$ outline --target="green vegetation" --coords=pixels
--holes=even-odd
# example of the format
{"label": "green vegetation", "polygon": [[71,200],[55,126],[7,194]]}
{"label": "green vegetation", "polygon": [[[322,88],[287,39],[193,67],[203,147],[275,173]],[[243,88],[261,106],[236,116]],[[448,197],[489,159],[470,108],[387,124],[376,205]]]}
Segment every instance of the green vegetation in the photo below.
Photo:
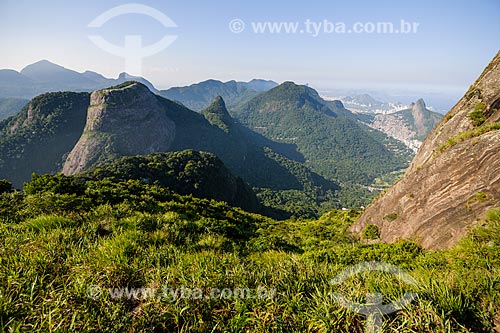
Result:
{"label": "green vegetation", "polygon": [[374,240],[379,238],[380,237],[380,233],[379,228],[375,225],[371,224],[367,224],[362,233],[362,237],[365,239],[370,240]]}
{"label": "green vegetation", "polygon": [[488,200],[488,193],[484,192],[476,192],[473,197],[468,200],[465,205],[468,210],[471,211],[472,211],[472,205],[477,202],[483,202],[487,200]]}
{"label": "green vegetation", "polygon": [[[305,206],[301,200],[306,194],[316,203],[316,207],[311,211],[320,211],[319,207],[323,205],[332,207],[336,205],[337,198],[333,198],[333,192],[339,188],[337,184],[320,176],[298,161],[302,156],[295,151],[294,146],[274,142],[250,130],[234,121],[227,112],[222,98],[216,98],[212,105],[200,114],[193,112],[178,104],[159,97],[159,102],[163,104],[168,116],[176,123],[176,136],[171,149],[176,150],[192,149],[210,152],[220,158],[231,172],[241,178],[259,192],[265,192],[263,204],[274,209],[283,209],[287,207]],[[286,196],[287,204],[283,205],[274,203],[282,202],[281,191],[303,192],[296,196]],[[298,209],[292,209],[284,214],[273,215],[278,219],[298,213]],[[288,205],[288,200],[294,201]]]}
{"label": "green vegetation", "polygon": [[[108,179],[83,181],[73,177],[43,175],[34,177],[23,192],[4,192],[0,196],[0,332],[56,332],[60,331],[99,332],[145,331],[172,332],[364,332],[365,318],[343,308],[332,299],[330,292],[340,293],[354,302],[364,303],[366,293],[382,293],[385,303],[392,302],[408,292],[418,293],[417,299],[404,309],[384,317],[384,331],[411,332],[492,332],[500,310],[500,210],[491,210],[482,226],[474,230],[453,249],[427,252],[412,242],[361,244],[347,230],[359,215],[353,211],[331,211],[317,220],[289,220],[279,222],[240,210],[219,202],[179,195],[157,185],[131,180],[113,182]],[[418,283],[413,287],[385,273],[365,272],[348,279],[339,286],[329,282],[346,268],[358,263],[372,260],[387,262],[407,271]],[[205,296],[213,288],[248,288],[253,296],[263,289],[269,292],[258,297],[171,297],[167,289],[198,288]],[[141,288],[145,291],[120,295],[120,288]]]}
{"label": "green vegetation", "polygon": [[285,211],[296,217],[309,218],[319,217],[324,213],[334,208],[340,208],[344,202],[340,186],[333,182],[327,180],[313,172],[301,163],[288,159],[266,148],[266,156],[277,163],[293,177],[297,180],[297,184],[289,187],[289,189],[280,189],[279,182],[283,180],[283,177],[276,179],[277,186],[270,188],[254,188],[257,195],[263,205]]}
{"label": "green vegetation", "polygon": [[481,135],[491,131],[498,130],[500,129],[500,123],[492,123],[488,124],[484,124],[481,126],[473,129],[469,131],[463,132],[455,136],[448,139],[445,143],[440,146],[435,154],[437,155],[442,152],[451,147],[459,143]]}
{"label": "green vegetation", "polygon": [[179,105],[164,99],[159,100],[164,104],[169,116],[178,126],[176,137],[172,149],[179,150],[188,148],[212,152],[220,158],[232,173],[239,176],[254,188],[263,204],[273,209],[284,210],[285,214],[275,214],[275,211],[268,214],[278,218],[284,218],[291,215],[309,217],[317,217],[330,208],[340,208],[341,204],[345,205],[345,201],[336,192],[340,188],[338,184],[317,174],[301,162],[301,154],[297,153],[294,146],[274,142],[240,125],[232,119],[226,109],[224,102],[221,98],[217,98],[208,108],[202,111],[202,115],[193,112]]}
{"label": "green vegetation", "polygon": [[389,214],[385,216],[384,215],[384,219],[388,221],[393,221],[395,220],[400,216],[396,213],[391,213]]}
{"label": "green vegetation", "polygon": [[477,201],[480,201],[481,202],[486,200],[488,195],[486,194],[488,193],[482,192],[478,192],[474,195],[474,199]]}
{"label": "green vegetation", "polygon": [[20,187],[24,181],[29,180],[31,175],[35,171],[39,173],[48,173],[59,169],[63,161],[62,157],[70,151],[78,140],[84,128],[90,95],[86,93],[59,92],[44,94],[36,97],[15,116],[0,122],[0,175],[12,181],[16,187]]}
{"label": "green vegetation", "polygon": [[[276,218],[298,217],[315,218],[332,209],[360,207],[368,204],[379,189],[371,186],[376,177],[389,184],[391,176],[384,175],[407,166],[408,156],[401,145],[379,133],[345,117],[347,112],[340,103],[325,103],[313,89],[288,83],[269,91],[263,100],[256,98],[247,104],[251,106],[270,99],[270,108],[277,107],[276,112],[253,113],[252,119],[261,119],[275,132],[262,135],[248,129],[231,118],[221,97],[217,98],[202,114],[191,111],[180,104],[151,94],[149,98],[163,118],[168,117],[175,125],[175,136],[172,141],[154,137],[154,150],[180,151],[187,149],[211,152],[221,159],[228,170],[256,190],[263,204],[269,208],[265,213]],[[153,147],[141,143],[141,135],[148,130],[130,131],[139,128],[135,120],[120,119],[120,124],[111,122],[105,130],[84,130],[90,94],[62,92],[41,95],[33,99],[19,114],[0,123],[0,176],[11,180],[17,189],[35,173],[42,174],[60,172],[67,158],[81,137],[85,145],[79,145],[80,151],[73,154],[86,154],[88,163],[83,167],[108,165],[123,155],[149,153]],[[135,103],[138,94],[150,94],[140,83],[128,90],[113,94],[103,107],[131,105],[140,109]],[[206,195],[190,188],[191,193],[198,196],[223,200],[252,211],[253,199],[246,206],[226,191],[219,191],[217,185],[214,192],[225,193],[226,197]],[[108,89],[122,89],[131,85],[133,81],[129,81]],[[273,82],[252,82],[257,87],[263,84],[269,88]],[[226,82],[223,87],[243,92]],[[283,123],[273,125],[282,116]],[[99,94],[106,94],[106,90],[99,90]],[[176,188],[179,193],[189,193]]]}
{"label": "green vegetation", "polygon": [[144,183],[157,185],[183,195],[192,195],[196,197],[228,202],[229,204],[243,208],[249,211],[259,212],[261,208],[252,189],[239,178],[234,176],[215,155],[209,153],[186,150],[185,151],[165,153],[156,153],[142,156],[124,157],[103,166],[92,169],[78,176],[87,179],[99,180],[108,179],[113,181],[138,180]]}
{"label": "green vegetation", "polygon": [[471,85],[466,93],[466,97],[467,101],[469,101],[473,98],[481,99],[482,97],[481,89],[473,87],[476,85]]}
{"label": "green vegetation", "polygon": [[482,102],[478,102],[475,106],[473,111],[469,113],[468,117],[472,122],[472,124],[476,127],[481,126],[487,119],[485,112],[486,110],[486,104]]}
{"label": "green vegetation", "polygon": [[[311,196],[317,205],[312,216],[318,217],[321,212],[338,205],[337,200],[332,193],[338,189],[338,185],[319,176],[300,163],[273,152],[275,145],[289,155],[294,155],[294,149],[268,140],[235,123],[226,110],[222,99],[216,100],[212,108],[207,109],[205,115],[209,121],[202,115],[187,109],[180,104],[152,95],[151,98],[157,98],[162,110],[176,125],[176,137],[169,150],[175,151],[193,149],[211,152],[217,155],[231,172],[240,177],[251,186],[273,192],[275,198],[280,190],[303,192],[291,199],[296,201],[292,205],[301,205],[302,196]],[[0,175],[11,180],[16,188],[20,188],[24,181],[28,181],[33,173],[54,173],[60,171],[67,156],[80,138],[101,142],[102,146],[94,150],[99,152],[96,162],[99,166],[107,165],[122,155],[113,132],[91,131],[83,131],[86,121],[87,108],[89,104],[89,93],[51,93],[35,97],[18,115],[0,123]],[[215,197],[246,209],[255,211],[255,198],[238,199],[234,191],[222,191],[216,190],[220,187],[217,183],[213,192],[224,193],[225,197]],[[299,211],[280,212],[271,207],[269,214],[278,218],[285,218]],[[111,102],[116,103],[129,103],[135,99],[133,90],[123,98]],[[118,131],[124,126],[137,127],[134,123],[122,123]],[[203,197],[214,197],[200,194],[201,189],[190,193]],[[114,88],[129,86],[131,82],[127,82]],[[127,135],[126,139],[141,140],[133,136]],[[128,146],[136,143],[127,141],[122,144]],[[240,186],[234,183],[233,189]],[[144,88],[140,93],[147,93]],[[176,188],[181,193],[188,193]]]}
{"label": "green vegetation", "polygon": [[225,103],[221,96],[217,96],[212,104],[201,112],[205,117],[211,124],[216,126],[223,130],[224,132],[228,133],[231,129],[233,127],[234,121],[229,114],[226,108]]}
{"label": "green vegetation", "polygon": [[261,94],[234,110],[234,116],[241,122],[251,128],[258,130],[269,139],[279,142],[296,145],[298,151],[305,159],[305,164],[317,173],[330,180],[354,184],[371,185],[374,179],[392,171],[407,167],[409,154],[405,146],[397,140],[392,140],[382,133],[369,128],[355,121],[339,115],[347,111],[340,106],[336,107],[323,101],[315,91],[309,87],[297,85],[291,82],[285,82],[279,86]]}
{"label": "green vegetation", "polygon": [[372,185],[374,187],[380,189],[385,189],[389,188],[398,181],[404,177],[406,170],[407,169],[401,169],[389,173],[375,179]]}
{"label": "green vegetation", "polygon": [[260,91],[269,89],[275,86],[275,83],[267,83],[267,87],[256,87],[244,82],[239,82],[233,81],[223,82],[215,80],[208,80],[185,87],[174,87],[167,90],[160,91],[159,94],[163,97],[180,102],[184,105],[193,110],[202,110],[208,107],[217,96],[221,96],[230,108],[247,101],[258,95]]}

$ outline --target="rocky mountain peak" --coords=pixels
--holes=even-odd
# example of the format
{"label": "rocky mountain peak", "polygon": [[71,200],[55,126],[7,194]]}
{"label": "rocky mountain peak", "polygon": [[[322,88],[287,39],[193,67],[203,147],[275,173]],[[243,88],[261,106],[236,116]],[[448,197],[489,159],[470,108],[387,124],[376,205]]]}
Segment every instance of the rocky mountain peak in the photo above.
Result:
{"label": "rocky mountain peak", "polygon": [[233,126],[234,122],[227,109],[224,101],[221,96],[217,96],[210,106],[201,112],[210,123],[217,126],[226,132],[229,132]]}
{"label": "rocky mountain peak", "polygon": [[83,135],[68,156],[63,168],[64,174],[73,174],[85,170],[95,163],[118,156],[144,154],[168,149],[174,139],[175,131],[175,124],[169,119],[159,103],[158,98],[145,85],[133,81],[129,81],[114,87],[95,91],[91,94],[86,123]]}
{"label": "rocky mountain peak", "polygon": [[208,110],[211,112],[222,115],[226,115],[229,116],[225,103],[222,97],[221,96],[217,96],[207,110]]}
{"label": "rocky mountain peak", "polygon": [[411,109],[415,112],[421,112],[426,109],[426,105],[423,99],[421,98],[414,103],[411,103]]}

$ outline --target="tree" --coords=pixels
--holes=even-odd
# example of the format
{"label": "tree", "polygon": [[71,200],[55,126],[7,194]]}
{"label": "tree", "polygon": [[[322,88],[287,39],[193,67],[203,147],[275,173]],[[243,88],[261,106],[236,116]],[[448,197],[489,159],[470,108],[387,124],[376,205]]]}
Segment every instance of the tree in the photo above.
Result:
{"label": "tree", "polygon": [[12,191],[12,182],[9,181],[5,179],[1,179],[3,180],[0,180],[0,193],[4,193]]}

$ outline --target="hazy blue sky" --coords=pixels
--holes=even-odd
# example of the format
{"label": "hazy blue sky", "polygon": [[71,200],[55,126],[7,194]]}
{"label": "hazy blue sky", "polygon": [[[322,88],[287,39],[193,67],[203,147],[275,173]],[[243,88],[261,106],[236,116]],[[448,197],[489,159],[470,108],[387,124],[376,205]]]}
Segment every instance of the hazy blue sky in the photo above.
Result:
{"label": "hazy blue sky", "polygon": [[[125,69],[123,59],[104,52],[89,40],[88,35],[97,34],[114,44],[123,45],[125,34],[142,35],[144,44],[153,44],[167,34],[179,36],[167,49],[143,60],[143,75],[160,88],[186,84],[211,78],[223,80],[246,80],[257,77],[279,81],[290,80],[311,85],[320,89],[340,87],[414,87],[436,91],[450,89],[464,89],[472,83],[500,48],[500,0],[459,1],[455,0],[433,1],[290,1],[237,1],[137,1],[164,13],[177,24],[178,28],[166,28],[152,18],[136,14],[122,15],[111,20],[100,28],[88,28],[89,22],[108,9],[129,2],[96,0],[76,1],[42,1],[0,0],[0,68],[22,69],[26,65],[42,59],[46,59],[77,71],[92,70],[113,78]],[[321,34],[315,37],[308,34],[257,34],[252,32],[251,22],[277,21],[302,22],[307,20],[316,21],[344,22],[349,26],[356,22],[389,21],[399,25],[400,20],[419,22],[418,32],[414,34]],[[246,30],[236,35],[229,30],[229,21],[238,18],[246,23]]]}

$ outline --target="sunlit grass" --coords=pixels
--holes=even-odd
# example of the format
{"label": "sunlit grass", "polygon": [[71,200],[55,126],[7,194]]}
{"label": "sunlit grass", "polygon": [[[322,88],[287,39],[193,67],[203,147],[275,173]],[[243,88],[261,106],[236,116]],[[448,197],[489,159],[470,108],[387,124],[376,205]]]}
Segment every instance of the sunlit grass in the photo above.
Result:
{"label": "sunlit grass", "polygon": [[[317,220],[277,222],[229,208],[191,199],[184,202],[184,214],[176,203],[144,210],[133,209],[125,203],[99,204],[88,210],[78,212],[61,209],[59,204],[52,206],[51,211],[36,217],[20,217],[18,222],[0,221],[0,332],[37,331],[41,332],[74,331],[122,332],[135,331],[207,332],[364,332],[365,317],[340,306],[331,296],[331,292],[340,293],[354,302],[365,303],[366,293],[381,293],[385,303],[393,302],[408,292],[417,292],[418,298],[402,310],[384,317],[384,332],[490,332],[493,326],[493,318],[500,310],[500,211],[491,211],[483,224],[451,250],[425,251],[413,242],[364,245],[348,234],[347,228],[357,217],[357,213],[334,211]],[[164,299],[155,297],[132,299],[112,299],[107,288],[132,287],[156,288],[161,292],[163,285],[172,288],[198,288],[206,293],[212,288],[242,288],[275,290],[274,298],[193,298]],[[374,260],[395,264],[416,279],[417,286],[408,285],[390,274],[373,272],[358,274],[337,285],[330,282],[346,268],[361,262]],[[254,227],[252,233],[239,230],[231,215]],[[95,298],[89,297],[89,286],[99,286],[103,293]]]}

